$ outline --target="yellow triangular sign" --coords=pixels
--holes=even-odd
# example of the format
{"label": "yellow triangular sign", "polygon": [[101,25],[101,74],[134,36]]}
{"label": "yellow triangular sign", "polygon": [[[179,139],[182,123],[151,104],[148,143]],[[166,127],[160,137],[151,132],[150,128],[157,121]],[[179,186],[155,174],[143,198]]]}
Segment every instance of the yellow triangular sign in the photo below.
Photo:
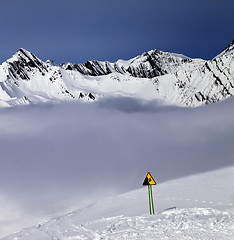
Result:
{"label": "yellow triangular sign", "polygon": [[144,180],[143,185],[144,186],[152,185],[156,185],[157,184],[150,173],[151,172],[148,172]]}

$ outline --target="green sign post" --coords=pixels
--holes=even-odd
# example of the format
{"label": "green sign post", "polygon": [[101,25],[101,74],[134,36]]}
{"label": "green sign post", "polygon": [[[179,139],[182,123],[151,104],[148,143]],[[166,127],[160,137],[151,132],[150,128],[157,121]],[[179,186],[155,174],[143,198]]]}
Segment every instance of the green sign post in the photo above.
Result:
{"label": "green sign post", "polygon": [[144,186],[148,186],[149,203],[150,216],[153,212],[153,214],[155,213],[154,209],[153,196],[152,189],[152,185],[156,185],[157,184],[150,173],[151,172],[148,172],[144,180],[143,185]]}

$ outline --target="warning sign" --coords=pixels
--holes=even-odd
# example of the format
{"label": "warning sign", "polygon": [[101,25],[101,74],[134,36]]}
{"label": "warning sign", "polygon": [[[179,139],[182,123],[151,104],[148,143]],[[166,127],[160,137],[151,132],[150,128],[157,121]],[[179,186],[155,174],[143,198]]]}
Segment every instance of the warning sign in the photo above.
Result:
{"label": "warning sign", "polygon": [[143,185],[143,186],[152,185],[156,185],[157,184],[150,173],[151,172],[148,172],[144,180]]}

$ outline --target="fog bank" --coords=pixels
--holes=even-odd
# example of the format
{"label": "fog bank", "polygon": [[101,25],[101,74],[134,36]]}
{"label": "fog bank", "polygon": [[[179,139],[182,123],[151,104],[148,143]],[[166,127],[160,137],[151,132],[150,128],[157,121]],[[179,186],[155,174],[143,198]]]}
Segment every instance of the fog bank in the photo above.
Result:
{"label": "fog bank", "polygon": [[158,183],[171,179],[233,165],[234,153],[234,99],[198,108],[182,108],[162,106],[158,103],[153,102],[143,103],[139,101],[126,98],[113,98],[94,103],[64,103],[55,105],[51,104],[21,107],[0,110],[0,147],[1,157],[0,180],[1,224],[0,236],[13,232],[23,224],[30,225],[44,219],[64,213],[89,202],[122,192],[135,189],[140,187],[147,171],[150,171]]}

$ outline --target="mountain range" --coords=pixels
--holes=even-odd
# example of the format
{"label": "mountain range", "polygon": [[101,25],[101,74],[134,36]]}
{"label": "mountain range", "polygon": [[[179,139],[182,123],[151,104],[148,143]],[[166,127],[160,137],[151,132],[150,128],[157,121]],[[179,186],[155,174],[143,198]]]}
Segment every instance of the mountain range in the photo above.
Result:
{"label": "mountain range", "polygon": [[91,101],[111,97],[127,97],[140,99],[146,101],[152,101],[157,100],[164,104],[189,107],[194,107],[216,102],[226,99],[234,94],[234,41],[229,45],[223,51],[211,60],[195,59],[187,57],[181,54],[170,53],[157,50],[151,50],[129,60],[119,60],[113,63],[106,61],[88,61],[84,64],[64,63],[59,65],[49,60],[45,62],[41,60],[32,53],[22,48],[18,51],[9,59],[0,65],[0,106],[9,106],[42,103],[43,102],[54,102],[74,100]]}

